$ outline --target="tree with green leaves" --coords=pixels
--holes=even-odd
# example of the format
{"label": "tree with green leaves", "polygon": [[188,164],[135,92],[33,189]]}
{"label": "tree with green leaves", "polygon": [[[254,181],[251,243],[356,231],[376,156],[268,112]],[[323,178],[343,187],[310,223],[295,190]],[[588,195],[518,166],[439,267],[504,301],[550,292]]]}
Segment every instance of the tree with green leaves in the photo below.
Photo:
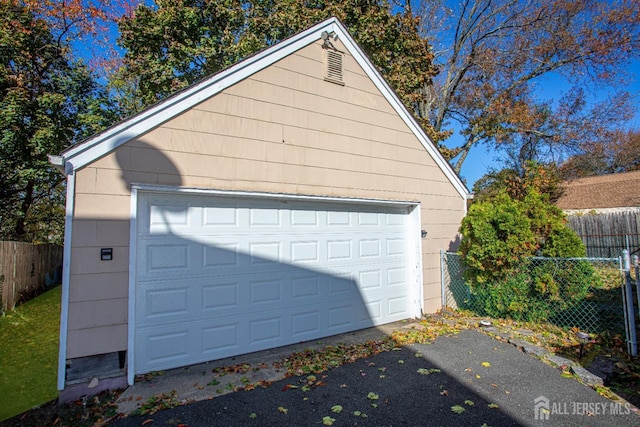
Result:
{"label": "tree with green leaves", "polygon": [[108,119],[103,113],[101,98],[91,74],[81,62],[69,60],[67,47],[59,37],[54,37],[49,22],[37,16],[23,1],[0,2],[0,155],[0,239],[36,242],[62,241],[64,220],[64,177],[48,164],[47,154],[60,152],[71,143],[104,127]]}
{"label": "tree with green leaves", "polygon": [[[498,317],[510,317],[518,320],[541,321],[546,320],[578,303],[585,298],[589,287],[599,280],[590,264],[583,260],[566,260],[566,258],[585,257],[586,251],[581,239],[567,226],[564,214],[534,187],[530,187],[518,198],[512,197],[506,188],[502,188],[492,195],[472,204],[459,229],[463,237],[459,250],[464,260],[466,281],[471,285],[471,297],[470,306],[479,310],[480,314]],[[535,255],[548,258],[534,260]]]}
{"label": "tree with green leaves", "polygon": [[426,41],[418,33],[418,19],[413,16],[410,7],[400,9],[385,0],[367,1],[354,0],[320,1],[286,0],[158,0],[155,7],[141,5],[129,16],[123,17],[119,22],[120,35],[119,43],[125,50],[122,67],[112,80],[112,85],[124,95],[122,101],[125,109],[134,112],[154,103],[206,76],[234,63],[261,49],[272,45],[331,16],[336,16],[343,22],[377,67],[411,110],[415,110],[419,100],[418,88],[428,84],[436,72],[431,64],[432,55]]}

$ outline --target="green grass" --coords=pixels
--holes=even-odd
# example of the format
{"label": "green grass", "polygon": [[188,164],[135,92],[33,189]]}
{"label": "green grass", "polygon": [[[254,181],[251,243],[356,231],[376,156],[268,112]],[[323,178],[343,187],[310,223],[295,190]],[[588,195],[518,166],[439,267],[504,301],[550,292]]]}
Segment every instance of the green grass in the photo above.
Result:
{"label": "green grass", "polygon": [[40,405],[57,397],[57,362],[59,334],[61,289],[59,286],[22,305],[0,317],[0,421],[4,420]]}

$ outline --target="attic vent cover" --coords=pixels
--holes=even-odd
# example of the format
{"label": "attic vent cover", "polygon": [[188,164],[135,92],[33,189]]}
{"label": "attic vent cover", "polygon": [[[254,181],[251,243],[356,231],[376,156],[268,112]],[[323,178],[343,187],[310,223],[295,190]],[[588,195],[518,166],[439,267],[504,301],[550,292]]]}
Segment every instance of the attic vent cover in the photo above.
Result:
{"label": "attic vent cover", "polygon": [[342,85],[344,85],[343,76],[343,53],[335,50],[329,49],[325,49],[325,80],[331,82]]}

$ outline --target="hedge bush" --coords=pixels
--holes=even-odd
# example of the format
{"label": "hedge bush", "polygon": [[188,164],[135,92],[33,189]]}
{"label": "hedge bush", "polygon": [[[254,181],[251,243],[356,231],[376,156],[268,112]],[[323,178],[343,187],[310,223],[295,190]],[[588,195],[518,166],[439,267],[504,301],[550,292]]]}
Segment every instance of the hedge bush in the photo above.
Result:
{"label": "hedge bush", "polygon": [[536,190],[530,190],[522,200],[513,199],[506,191],[501,191],[492,199],[472,204],[459,229],[463,236],[460,249],[465,265],[465,278],[472,291],[472,305],[480,310],[482,314],[494,317],[509,317],[516,320],[537,321],[547,320],[574,306],[584,299],[591,285],[596,283],[599,279],[589,262],[577,260],[570,262],[534,259],[535,256],[571,258],[586,256],[586,250],[578,236],[566,225],[564,214]]}

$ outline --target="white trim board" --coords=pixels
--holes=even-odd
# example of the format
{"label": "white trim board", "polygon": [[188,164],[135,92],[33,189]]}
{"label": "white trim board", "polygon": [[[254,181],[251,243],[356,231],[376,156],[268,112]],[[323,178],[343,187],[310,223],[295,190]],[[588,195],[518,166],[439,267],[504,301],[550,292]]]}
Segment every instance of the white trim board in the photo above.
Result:
{"label": "white trim board", "polygon": [[67,176],[65,219],[65,223],[63,256],[61,310],[59,338],[58,373],[57,386],[58,390],[65,389],[66,375],[66,362],[68,327],[68,323],[71,261],[72,241],[72,224],[75,202],[75,188],[76,174],[72,173]]}
{"label": "white trim board", "polygon": [[355,198],[305,195],[285,193],[275,193],[248,191],[222,190],[192,187],[180,187],[152,184],[139,184],[133,183],[131,186],[132,190],[146,191],[160,193],[160,192],[171,193],[190,193],[202,195],[215,195],[228,197],[251,198],[262,198],[288,200],[308,201],[331,202],[350,204],[369,204],[391,206],[399,206],[408,207],[421,205],[418,201],[404,201],[381,199]]}
{"label": "white trim board", "polygon": [[134,362],[135,344],[135,292],[137,237],[137,215],[138,189],[134,187],[131,189],[130,212],[129,266],[128,285],[128,325],[127,338],[128,342],[127,357],[127,381],[130,386],[134,384],[135,376],[135,366]]}

